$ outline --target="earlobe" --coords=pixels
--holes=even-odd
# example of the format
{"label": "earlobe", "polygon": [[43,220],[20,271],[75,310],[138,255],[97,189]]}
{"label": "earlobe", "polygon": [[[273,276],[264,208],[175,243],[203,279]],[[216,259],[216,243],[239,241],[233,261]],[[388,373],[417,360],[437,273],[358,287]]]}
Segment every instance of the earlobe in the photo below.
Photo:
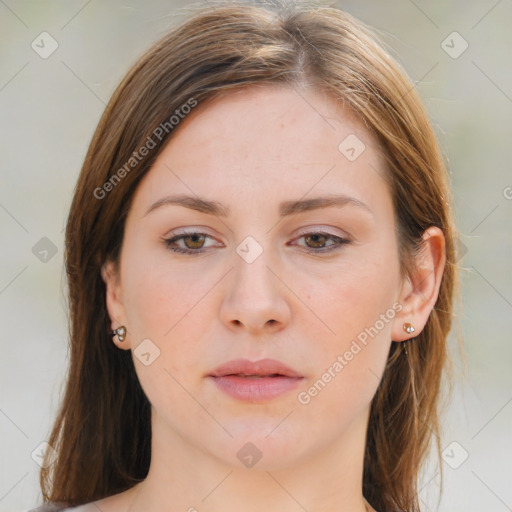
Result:
{"label": "earlobe", "polygon": [[[106,287],[106,304],[107,310],[111,323],[111,332],[121,327],[126,325],[125,311],[123,306],[121,289],[119,277],[114,265],[112,261],[106,261],[101,268],[101,275]],[[122,336],[122,340],[114,336],[113,340],[119,348],[130,348],[125,344],[121,345],[117,343],[125,340]]]}
{"label": "earlobe", "polygon": [[[446,260],[445,251],[445,241],[443,231],[436,227],[429,227],[423,235],[423,244],[415,260],[414,265],[403,288],[400,302],[403,307],[395,319],[392,332],[393,341],[404,341],[418,335],[422,331],[437,300]],[[414,330],[408,328],[409,324]]]}

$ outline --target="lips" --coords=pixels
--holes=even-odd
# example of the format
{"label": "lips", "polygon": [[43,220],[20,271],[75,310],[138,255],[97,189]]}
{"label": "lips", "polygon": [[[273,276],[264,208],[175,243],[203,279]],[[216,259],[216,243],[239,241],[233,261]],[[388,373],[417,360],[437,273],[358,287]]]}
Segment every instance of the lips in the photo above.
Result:
{"label": "lips", "polygon": [[269,377],[280,376],[300,378],[304,376],[290,368],[279,361],[272,359],[264,359],[254,362],[244,359],[236,359],[228,362],[220,366],[212,372],[211,376],[216,377],[235,375],[246,377]]}
{"label": "lips", "polygon": [[238,359],[226,363],[217,368],[208,376],[214,383],[218,389],[231,397],[241,401],[256,403],[268,401],[293,390],[304,377],[299,373],[280,362],[272,359],[265,359],[253,362],[243,359]]}

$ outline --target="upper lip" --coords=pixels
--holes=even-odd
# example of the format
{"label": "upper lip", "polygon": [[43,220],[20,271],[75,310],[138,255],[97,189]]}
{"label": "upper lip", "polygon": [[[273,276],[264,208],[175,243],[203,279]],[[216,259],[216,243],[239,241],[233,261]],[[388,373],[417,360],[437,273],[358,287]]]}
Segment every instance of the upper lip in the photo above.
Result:
{"label": "upper lip", "polygon": [[279,361],[272,359],[263,359],[256,361],[250,361],[246,359],[235,359],[227,362],[216,368],[209,376],[218,377],[230,375],[245,375],[268,376],[277,375],[300,378],[302,375]]}

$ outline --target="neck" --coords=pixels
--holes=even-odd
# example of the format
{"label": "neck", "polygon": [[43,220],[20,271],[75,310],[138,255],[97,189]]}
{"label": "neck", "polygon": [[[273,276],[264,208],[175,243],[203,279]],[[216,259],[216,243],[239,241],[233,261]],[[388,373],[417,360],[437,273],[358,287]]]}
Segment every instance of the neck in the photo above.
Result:
{"label": "neck", "polygon": [[[362,475],[368,410],[355,420],[340,437],[327,443],[324,449],[300,458],[291,466],[283,467],[264,463],[264,458],[251,468],[233,466],[207,452],[204,448],[193,445],[165,424],[152,410],[152,455],[149,473],[144,481],[135,486],[129,512],[153,512],[172,509],[193,512],[236,511],[296,512],[304,509],[310,512],[365,512],[371,509],[362,496]],[[233,453],[238,452],[240,443],[233,439]],[[271,449],[267,446],[263,451]]]}

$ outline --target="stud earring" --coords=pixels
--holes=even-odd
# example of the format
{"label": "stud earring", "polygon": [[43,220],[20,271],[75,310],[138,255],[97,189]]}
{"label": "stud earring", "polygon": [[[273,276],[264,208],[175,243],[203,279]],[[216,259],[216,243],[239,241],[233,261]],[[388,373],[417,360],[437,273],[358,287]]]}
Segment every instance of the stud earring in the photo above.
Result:
{"label": "stud earring", "polygon": [[123,342],[125,340],[126,334],[126,328],[125,326],[121,326],[110,333],[113,336],[117,335],[118,337],[119,342]]}
{"label": "stud earring", "polygon": [[409,334],[415,332],[415,328],[409,323],[404,323],[403,326],[404,331]]}

